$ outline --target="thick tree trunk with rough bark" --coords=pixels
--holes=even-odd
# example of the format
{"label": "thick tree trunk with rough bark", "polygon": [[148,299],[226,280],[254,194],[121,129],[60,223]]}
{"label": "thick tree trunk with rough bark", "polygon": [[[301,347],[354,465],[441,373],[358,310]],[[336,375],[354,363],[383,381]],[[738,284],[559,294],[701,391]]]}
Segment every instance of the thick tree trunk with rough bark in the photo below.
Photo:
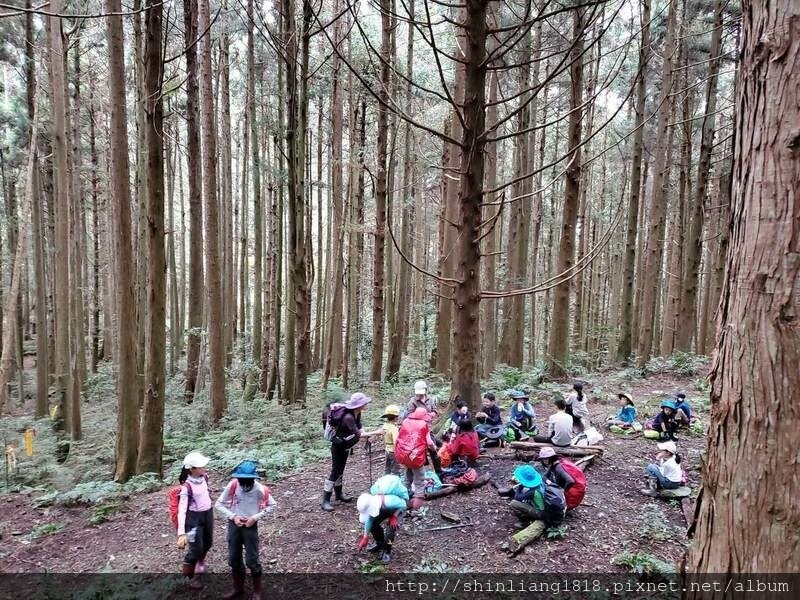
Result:
{"label": "thick tree trunk with rough bark", "polygon": [[[569,126],[568,135],[569,152],[566,158],[567,164],[563,211],[558,257],[556,264],[556,273],[562,273],[571,269],[574,263],[576,229],[579,204],[581,173],[581,142],[583,67],[582,61],[584,28],[584,9],[576,9],[573,16],[573,45],[570,70],[571,81]],[[557,377],[565,375],[569,356],[570,329],[569,325],[570,293],[571,281],[567,279],[556,286],[553,292],[553,307],[548,348],[548,365],[550,374]]]}
{"label": "thick tree trunk with rough bark", "polygon": [[147,146],[147,246],[148,268],[147,295],[144,400],[137,467],[137,473],[152,472],[162,474],[162,460],[165,384],[166,370],[165,357],[166,335],[166,264],[164,218],[164,207],[163,108],[161,91],[163,67],[162,54],[162,24],[163,6],[156,0],[148,0],[146,14],[145,71],[146,101],[145,106],[145,138]]}
{"label": "thick tree trunk with rough bark", "polygon": [[[116,481],[125,481],[135,472],[139,431],[139,405],[136,363],[136,350],[131,341],[137,339],[135,279],[135,262],[131,239],[132,232],[131,215],[130,170],[128,154],[127,115],[125,88],[123,16],[112,16],[107,18],[107,39],[109,58],[109,96],[110,116],[109,147],[111,162],[111,195],[114,201],[113,217],[114,227],[115,283],[118,320],[118,328],[116,357],[118,361],[118,379],[117,384],[118,400],[117,433],[114,476]],[[121,12],[121,0],[107,0],[105,7],[106,12]]]}
{"label": "thick tree trunk with rough bark", "polygon": [[[800,412],[800,400],[796,392],[800,383],[800,258],[800,220],[797,191],[800,187],[800,129],[800,69],[800,4],[791,0],[759,2],[742,2],[742,46],[736,92],[736,112],[730,247],[718,322],[717,352],[712,370],[712,410],[705,460],[703,485],[696,509],[695,535],[685,567],[688,572],[717,573],[797,573],[800,569],[800,541],[796,533],[800,517],[800,479],[797,475],[797,419]],[[741,466],[753,457],[758,457],[758,475]]]}

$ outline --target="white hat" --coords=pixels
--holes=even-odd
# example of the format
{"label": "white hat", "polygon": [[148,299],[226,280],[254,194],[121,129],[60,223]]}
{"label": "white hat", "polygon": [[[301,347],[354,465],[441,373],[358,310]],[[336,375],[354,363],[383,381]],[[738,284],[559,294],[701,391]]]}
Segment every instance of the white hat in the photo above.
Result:
{"label": "white hat", "polygon": [[552,447],[548,446],[542,448],[539,452],[538,459],[541,460],[549,458],[556,456],[556,453]]}
{"label": "white hat", "polygon": [[365,523],[369,517],[376,517],[380,512],[382,504],[382,498],[377,495],[373,495],[366,493],[362,493],[357,500],[357,509],[359,513],[359,520],[361,523]]}
{"label": "white hat", "polygon": [[183,463],[183,467],[188,468],[201,468],[206,466],[209,462],[209,458],[205,456],[198,452],[189,452],[184,459]]}
{"label": "white hat", "polygon": [[664,450],[674,455],[677,454],[677,447],[674,441],[667,441],[662,443],[658,443],[657,446],[660,450]]}
{"label": "white hat", "polygon": [[420,380],[415,383],[414,387],[414,391],[415,395],[422,395],[427,394],[428,387],[425,381]]}

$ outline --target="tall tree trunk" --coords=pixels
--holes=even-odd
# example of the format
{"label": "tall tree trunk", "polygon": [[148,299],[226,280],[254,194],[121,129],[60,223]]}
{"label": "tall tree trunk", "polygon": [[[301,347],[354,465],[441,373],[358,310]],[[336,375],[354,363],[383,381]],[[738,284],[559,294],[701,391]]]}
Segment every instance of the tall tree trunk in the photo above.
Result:
{"label": "tall tree trunk", "polygon": [[184,0],[184,33],[187,75],[186,90],[187,171],[189,211],[189,289],[187,352],[187,362],[185,378],[185,398],[188,404],[192,402],[196,391],[204,301],[203,232],[202,180],[199,113],[199,100],[197,52],[195,41],[197,37],[197,0]]}
{"label": "tall tree trunk", "polygon": [[375,199],[375,225],[373,259],[373,310],[372,314],[373,332],[372,355],[370,377],[371,381],[380,381],[383,363],[385,313],[384,309],[385,267],[385,236],[387,213],[387,178],[389,166],[387,161],[389,124],[388,123],[388,111],[385,104],[389,99],[391,45],[391,0],[381,0],[382,41],[380,51],[382,59],[380,72],[379,97],[383,100],[378,108],[377,141],[377,165]]}
{"label": "tall tree trunk", "polygon": [[254,44],[253,27],[254,23],[253,0],[248,0],[247,7],[248,22],[247,39],[247,114],[252,142],[251,147],[253,206],[254,255],[253,264],[254,279],[253,292],[253,317],[251,326],[252,336],[252,363],[261,365],[262,335],[262,312],[263,280],[262,276],[263,222],[263,210],[261,202],[261,169],[259,153],[259,146],[258,125],[256,117],[256,102]]}
{"label": "tall tree trunk", "polygon": [[163,5],[156,0],[147,0],[145,55],[145,76],[146,94],[145,117],[145,138],[147,146],[147,190],[148,278],[146,323],[145,378],[144,383],[145,393],[139,444],[137,472],[162,472],[162,459],[165,383],[166,370],[165,357],[166,333],[166,264],[164,220],[164,168],[162,84],[163,63],[162,54],[162,25]]}
{"label": "tall tree trunk", "polygon": [[[482,300],[483,316],[483,330],[481,350],[482,364],[482,375],[487,378],[495,368],[497,360],[497,301],[493,299]],[[484,277],[486,289],[496,289],[497,258],[495,254],[497,250],[500,226],[498,222],[502,217],[499,206],[493,210],[491,208],[484,210],[484,216],[485,227],[492,227],[492,231],[486,236],[483,252],[485,256],[484,263]],[[493,189],[497,184],[498,158],[498,142],[489,142],[487,146],[485,173],[485,189]],[[497,111],[496,104],[499,90],[498,75],[495,71],[489,74],[489,105],[486,112],[486,120],[491,125],[497,120]],[[500,194],[486,195],[486,202],[496,202]],[[488,223],[491,218],[495,219],[495,223]]]}
{"label": "tall tree trunk", "polygon": [[[708,186],[715,127],[716,100],[721,48],[723,9],[723,0],[715,0],[712,36],[709,52],[710,57],[702,126],[701,141],[696,184],[690,221],[689,240],[685,265],[684,276],[676,341],[676,349],[686,351],[690,351],[692,339],[698,330],[697,321],[697,305],[699,281],[699,269],[702,252],[702,239],[705,220],[705,202]],[[698,351],[705,341],[698,339]]]}
{"label": "tall tree trunk", "polygon": [[[230,71],[230,38],[226,29],[221,38],[220,50],[221,90],[220,88],[221,102],[220,112],[222,147],[221,153],[223,180],[221,188],[222,198],[220,205],[222,212],[220,236],[221,240],[223,261],[222,266],[223,310],[224,318],[223,328],[225,363],[229,367],[233,359],[233,348],[236,312],[236,304],[234,287],[233,208],[233,180],[231,116]],[[227,9],[227,1],[222,6]]]}
{"label": "tall tree trunk", "polygon": [[454,295],[455,299],[453,373],[453,391],[461,396],[472,410],[476,410],[480,402],[480,378],[479,359],[480,333],[479,313],[480,305],[480,250],[479,235],[481,224],[484,172],[485,84],[486,75],[487,0],[467,0],[464,16],[463,31],[465,68],[464,74],[463,113],[464,123],[461,142],[458,200],[459,208],[458,221],[460,232],[456,247],[458,268],[456,276],[459,283],[455,285]]}
{"label": "tall tree trunk", "polygon": [[652,192],[649,205],[648,216],[647,238],[644,254],[644,268],[643,273],[645,284],[642,289],[638,344],[637,348],[638,364],[642,367],[650,359],[653,347],[661,268],[663,256],[663,249],[667,187],[668,157],[670,147],[668,127],[672,104],[670,97],[672,90],[676,30],[677,26],[676,5],[671,4],[668,11],[666,36],[665,40],[660,102],[657,126],[656,145],[653,168]]}
{"label": "tall tree trunk", "polygon": [[[111,196],[114,201],[113,219],[114,223],[116,290],[118,328],[116,357],[119,365],[117,387],[118,396],[117,435],[115,457],[115,480],[124,482],[134,473],[137,457],[137,446],[139,435],[139,405],[136,363],[136,349],[130,341],[137,339],[136,302],[134,269],[135,263],[131,239],[132,234],[131,215],[130,171],[128,153],[126,90],[124,59],[124,36],[122,15],[109,16],[106,21],[109,62],[109,97],[110,115],[109,148],[111,163]],[[106,0],[105,11],[118,14],[121,10],[121,0]]]}
{"label": "tall tree trunk", "polygon": [[731,192],[731,164],[726,164],[721,175],[719,186],[720,190],[719,197],[720,212],[718,225],[719,237],[715,255],[706,268],[710,270],[707,276],[711,281],[705,302],[706,308],[703,312],[706,330],[701,329],[703,346],[698,348],[698,353],[709,354],[715,343],[716,331],[713,325],[717,319],[717,315],[725,274],[725,263],[727,256],[729,241],[729,223]]}
{"label": "tall tree trunk", "polygon": [[619,326],[620,334],[616,356],[618,361],[625,362],[630,358],[633,349],[632,338],[634,313],[633,309],[634,303],[637,237],[641,194],[643,143],[644,135],[644,120],[647,80],[647,66],[650,50],[649,28],[651,4],[649,0],[641,0],[641,17],[642,29],[639,52],[635,106],[635,129],[631,162],[631,184],[627,214],[622,293],[620,304]]}
{"label": "tall tree trunk", "polygon": [[[564,193],[564,205],[556,273],[567,272],[574,265],[575,242],[581,175],[581,137],[583,70],[582,57],[584,45],[584,13],[582,9],[576,9],[573,16],[573,36],[572,63],[570,67],[571,84],[568,135],[569,152],[566,159],[568,163]],[[571,281],[567,279],[554,288],[549,344],[549,371],[552,376],[564,376],[567,372],[570,334],[569,327],[570,291]]]}
{"label": "tall tree trunk", "polygon": [[[56,378],[59,397],[59,415],[55,424],[58,429],[70,429],[72,385],[70,367],[70,333],[69,329],[70,301],[69,258],[69,197],[71,186],[71,176],[67,144],[64,56],[62,21],[59,17],[48,17],[49,62],[50,88],[53,116],[54,192],[53,196],[55,229],[55,311],[54,320],[55,324]],[[55,13],[63,12],[64,0],[54,0],[50,5],[50,10]]]}
{"label": "tall tree trunk", "polygon": [[[205,258],[207,274],[206,292],[208,307],[208,347],[210,380],[211,416],[212,422],[216,425],[226,409],[224,358],[222,287],[219,242],[219,211],[217,201],[217,169],[216,132],[214,124],[214,108],[212,58],[212,39],[210,33],[200,37],[197,45],[200,61],[200,85],[203,189],[205,216]],[[209,0],[198,0],[198,30],[204,32],[210,29],[210,17]]]}
{"label": "tall tree trunk", "polygon": [[[794,456],[797,436],[796,419],[800,402],[795,392],[800,382],[800,330],[797,326],[800,274],[800,220],[798,216],[797,190],[800,185],[800,162],[797,155],[800,103],[800,4],[787,0],[765,3],[746,1],[742,3],[742,50],[737,84],[730,248],[717,328],[718,338],[716,359],[712,372],[712,410],[706,450],[703,485],[696,510],[695,535],[685,566],[692,573],[796,573],[800,568],[800,555],[796,525],[800,520],[800,481]],[[744,459],[757,455],[765,467],[756,478],[741,467]]]}

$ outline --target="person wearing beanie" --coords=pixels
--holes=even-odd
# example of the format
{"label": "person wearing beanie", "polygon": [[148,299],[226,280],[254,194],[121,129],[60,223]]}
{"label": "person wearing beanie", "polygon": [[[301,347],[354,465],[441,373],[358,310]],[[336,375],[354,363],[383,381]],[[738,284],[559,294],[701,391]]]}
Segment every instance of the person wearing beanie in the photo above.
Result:
{"label": "person wearing beanie", "polygon": [[649,496],[657,496],[661,490],[671,490],[679,488],[682,484],[684,477],[683,471],[680,465],[681,459],[677,452],[677,444],[673,441],[668,441],[657,444],[659,451],[656,457],[657,463],[648,464],[645,470],[649,486],[640,492]]}
{"label": "person wearing beanie", "polygon": [[205,558],[213,543],[213,509],[208,486],[207,466],[209,459],[196,450],[185,456],[179,479],[181,485],[177,513],[177,547],[182,550],[187,548],[182,567],[182,574],[186,579],[187,586],[191,589],[201,589],[202,585],[196,576],[205,572]]}
{"label": "person wearing beanie", "polygon": [[358,442],[364,433],[361,422],[361,412],[372,399],[362,393],[356,392],[345,404],[331,406],[327,419],[328,424],[334,431],[331,441],[331,471],[324,483],[321,505],[322,509],[329,512],[335,510],[330,498],[335,491],[335,500],[342,503],[352,502],[353,498],[343,494],[343,477],[348,457],[352,449]]}
{"label": "person wearing beanie", "polygon": [[232,570],[233,587],[231,591],[222,596],[223,600],[234,600],[241,597],[245,590],[245,566],[250,569],[253,587],[249,600],[260,600],[262,596],[262,567],[259,560],[259,545],[258,522],[276,507],[276,503],[268,488],[260,483],[256,464],[251,461],[244,461],[234,471],[229,482],[215,504],[215,509],[227,519],[228,563]]}

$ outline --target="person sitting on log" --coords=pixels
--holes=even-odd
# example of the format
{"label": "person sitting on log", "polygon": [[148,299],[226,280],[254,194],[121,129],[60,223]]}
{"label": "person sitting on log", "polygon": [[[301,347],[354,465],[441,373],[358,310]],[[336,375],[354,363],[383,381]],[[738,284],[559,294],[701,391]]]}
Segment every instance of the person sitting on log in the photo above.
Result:
{"label": "person sitting on log", "polygon": [[579,382],[573,383],[573,391],[567,397],[565,401],[566,405],[566,412],[573,417],[575,427],[582,431],[588,429],[591,425],[589,412],[587,406],[586,397],[583,391],[583,384]]}
{"label": "person sitting on log", "polygon": [[557,410],[548,420],[548,434],[545,436],[534,436],[534,441],[542,443],[546,443],[561,447],[566,447],[570,446],[573,435],[573,420],[571,416],[566,413],[566,404],[564,399],[558,398],[554,403]]}
{"label": "person sitting on log", "polygon": [[[357,548],[359,552],[365,548],[370,552],[379,553],[381,563],[386,565],[390,562],[392,549],[400,523],[400,519],[406,509],[410,494],[397,475],[384,475],[375,482],[368,493],[361,494],[357,501],[357,507],[359,514],[359,521],[364,525],[364,529],[358,540]],[[367,547],[370,533],[375,541]]]}
{"label": "person sitting on log", "polygon": [[509,394],[513,402],[510,411],[508,426],[514,433],[514,440],[525,440],[529,439],[529,432],[534,429],[535,412],[529,400],[528,394],[520,390],[512,390]]}
{"label": "person sitting on log", "polygon": [[510,503],[510,508],[520,520],[522,525],[526,525],[532,521],[544,519],[545,504],[544,495],[544,482],[540,473],[532,465],[519,465],[514,472],[514,479],[519,483],[513,490],[513,498]]}
{"label": "person sitting on log", "polygon": [[571,510],[580,505],[585,495],[586,487],[586,478],[584,472],[576,465],[565,458],[561,457],[550,446],[540,449],[538,459],[547,470],[544,476],[545,480],[556,484],[564,490],[567,511]]}
{"label": "person sitting on log", "polygon": [[647,488],[640,490],[642,494],[653,497],[658,496],[661,490],[673,490],[679,488],[685,480],[684,472],[680,466],[681,458],[677,452],[677,447],[674,441],[668,441],[658,444],[659,453],[655,456],[658,464],[650,463],[645,469],[648,484]]}
{"label": "person sitting on log", "polygon": [[637,412],[630,394],[621,391],[618,395],[621,402],[621,407],[616,417],[609,417],[606,422],[606,426],[610,429],[614,427],[625,430],[631,429],[636,421]]}
{"label": "person sitting on log", "polygon": [[678,426],[675,420],[676,409],[676,405],[674,401],[667,399],[662,402],[660,406],[660,412],[650,421],[645,426],[644,437],[651,439],[677,441],[675,434]]}

